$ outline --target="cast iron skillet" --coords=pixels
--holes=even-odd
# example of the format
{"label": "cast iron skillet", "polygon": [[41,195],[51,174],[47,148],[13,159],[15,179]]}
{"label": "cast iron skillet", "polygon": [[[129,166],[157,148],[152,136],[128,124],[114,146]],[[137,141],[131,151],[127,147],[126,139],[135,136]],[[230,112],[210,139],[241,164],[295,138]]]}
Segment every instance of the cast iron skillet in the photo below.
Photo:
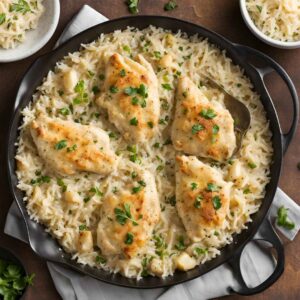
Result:
{"label": "cast iron skillet", "polygon": [[[158,16],[136,16],[112,20],[93,27],[75,36],[55,50],[37,59],[27,72],[21,83],[15,102],[13,116],[10,125],[7,152],[7,160],[11,190],[25,220],[30,246],[38,255],[49,261],[57,262],[105,282],[120,286],[138,288],[154,288],[171,286],[200,276],[222,264],[228,262],[232,267],[241,287],[238,291],[230,291],[245,295],[261,292],[275,282],[280,276],[284,269],[284,250],[279,238],[273,230],[269,220],[267,220],[266,215],[271,204],[276,191],[280,174],[283,154],[286,150],[294,134],[298,119],[298,100],[295,88],[287,73],[272,59],[260,52],[248,47],[232,43],[221,36],[200,26],[177,19]],[[44,227],[30,220],[23,199],[24,194],[17,188],[17,178],[15,174],[15,145],[19,132],[18,128],[22,120],[21,111],[29,102],[37,86],[41,84],[42,79],[55,64],[70,52],[78,50],[81,43],[88,43],[94,40],[102,33],[109,33],[115,30],[124,29],[130,26],[141,29],[153,25],[174,31],[180,30],[190,35],[198,34],[219,47],[226,50],[228,56],[232,58],[233,62],[243,68],[246,74],[251,80],[255,90],[261,95],[261,99],[264,106],[273,136],[272,140],[274,152],[271,168],[271,180],[266,189],[266,194],[259,211],[252,216],[253,222],[248,225],[248,229],[235,236],[233,242],[222,249],[221,254],[216,258],[187,272],[175,272],[175,274],[164,279],[152,277],[148,277],[138,281],[126,278],[118,274],[112,275],[107,272],[80,265],[73,261],[45,231]],[[242,251],[245,246],[254,236],[261,224],[261,229],[264,239],[272,243],[277,252],[277,265],[273,273],[265,282],[254,288],[248,288],[242,277],[239,263]],[[271,71],[276,71],[288,86],[293,103],[293,115],[291,127],[287,134],[282,133],[274,106],[264,83],[264,76]],[[260,67],[253,65],[258,63]]]}

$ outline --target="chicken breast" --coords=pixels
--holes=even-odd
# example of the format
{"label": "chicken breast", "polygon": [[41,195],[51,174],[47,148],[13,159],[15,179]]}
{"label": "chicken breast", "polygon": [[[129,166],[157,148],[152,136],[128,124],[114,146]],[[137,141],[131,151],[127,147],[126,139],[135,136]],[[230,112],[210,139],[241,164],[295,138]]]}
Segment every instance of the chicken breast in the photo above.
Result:
{"label": "chicken breast", "polygon": [[160,205],[154,178],[148,171],[136,170],[134,179],[127,175],[128,181],[122,183],[123,186],[118,193],[109,193],[104,199],[101,213],[102,217],[98,225],[97,232],[97,244],[104,255],[119,255],[126,258],[134,257],[142,248],[151,236],[152,232],[160,217]]}
{"label": "chicken breast", "polygon": [[231,184],[224,181],[221,174],[211,167],[206,165],[200,161],[194,156],[189,157],[185,156],[176,156],[176,208],[186,230],[188,236],[194,241],[199,241],[207,235],[210,235],[212,230],[220,228],[224,222],[227,213],[229,209],[230,194]]}
{"label": "chicken breast", "polygon": [[135,142],[143,142],[153,137],[155,130],[157,126],[160,112],[160,107],[158,91],[158,84],[156,76],[150,63],[147,62],[142,55],[137,56],[138,63],[132,60],[115,53],[109,59],[106,67],[104,87],[101,96],[95,101],[99,106],[107,109],[110,122],[112,122],[123,135],[128,140]]}
{"label": "chicken breast", "polygon": [[86,171],[104,175],[109,174],[114,168],[116,159],[115,155],[110,148],[110,141],[106,132],[99,128],[92,126],[83,125],[69,121],[65,121],[58,119],[52,119],[45,116],[40,116],[30,124],[30,131],[40,157],[44,159],[45,163],[53,170],[62,175],[72,175],[79,171]]}
{"label": "chicken breast", "polygon": [[176,96],[176,109],[174,123],[173,121],[171,136],[175,149],[190,154],[203,157],[208,157],[218,161],[223,161],[231,157],[236,146],[236,139],[234,131],[234,122],[228,110],[224,109],[218,102],[210,102],[196,85],[188,77],[184,77],[179,79]]}

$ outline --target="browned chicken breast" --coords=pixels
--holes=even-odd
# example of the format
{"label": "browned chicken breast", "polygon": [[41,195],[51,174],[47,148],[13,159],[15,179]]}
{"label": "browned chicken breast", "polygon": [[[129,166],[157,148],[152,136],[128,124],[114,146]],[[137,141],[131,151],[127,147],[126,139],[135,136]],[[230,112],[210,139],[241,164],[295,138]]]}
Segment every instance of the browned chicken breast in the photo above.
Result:
{"label": "browned chicken breast", "polygon": [[198,241],[205,237],[212,229],[216,229],[222,226],[229,208],[230,192],[231,184],[224,181],[221,174],[211,167],[206,165],[193,156],[189,157],[185,156],[176,156],[176,205],[178,213],[184,225],[188,235],[193,241]]}
{"label": "browned chicken breast", "polygon": [[236,139],[234,131],[234,123],[229,111],[225,109],[217,102],[211,103],[196,85],[188,77],[184,77],[179,79],[177,90],[176,99],[177,100],[175,117],[172,128],[172,140],[175,148],[188,154],[204,157],[208,157],[218,161],[223,161],[231,157],[236,146]]}
{"label": "browned chicken breast", "polygon": [[58,119],[52,119],[45,116],[40,116],[35,120],[31,122],[30,131],[40,156],[51,169],[63,175],[72,175],[79,171],[86,171],[106,175],[110,173],[114,168],[116,159],[115,155],[110,148],[110,142],[107,133],[101,129],[93,126],[82,125],[69,121],[65,121]]}
{"label": "browned chicken breast", "polygon": [[112,193],[108,194],[104,200],[102,208],[102,217],[98,225],[97,234],[97,243],[104,255],[120,255],[126,258],[134,257],[137,253],[145,244],[152,234],[154,227],[159,220],[160,214],[160,206],[154,178],[148,171],[136,170],[134,179],[130,178],[124,184],[122,190],[116,194]]}
{"label": "browned chicken breast", "polygon": [[153,137],[154,132],[158,122],[160,111],[160,106],[158,92],[158,84],[156,76],[150,63],[147,62],[141,54],[137,58],[138,62],[115,53],[110,57],[106,67],[104,87],[101,95],[96,101],[99,106],[108,110],[109,119],[117,128],[121,132],[125,138],[134,142],[143,142]]}

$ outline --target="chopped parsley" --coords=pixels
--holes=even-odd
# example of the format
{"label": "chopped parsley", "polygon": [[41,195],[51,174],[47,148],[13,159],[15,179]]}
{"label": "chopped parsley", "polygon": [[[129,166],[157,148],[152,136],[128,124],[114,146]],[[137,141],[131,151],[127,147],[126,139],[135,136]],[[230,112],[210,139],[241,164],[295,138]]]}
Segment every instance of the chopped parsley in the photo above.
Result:
{"label": "chopped parsley", "polygon": [[167,90],[169,91],[173,89],[172,88],[170,84],[169,83],[165,83],[161,85],[163,86],[162,87]]}
{"label": "chopped parsley", "polygon": [[60,108],[62,109],[58,109],[58,113],[64,116],[66,116],[70,114],[70,110],[67,108]]}
{"label": "chopped parsley", "polygon": [[102,197],[104,195],[103,192],[101,192],[97,187],[93,187],[88,191],[91,193],[100,197]]}
{"label": "chopped parsley", "polygon": [[177,4],[174,0],[172,0],[168,2],[164,5],[164,10],[166,11],[170,11],[175,9],[175,7],[176,9],[178,5]]}
{"label": "chopped parsley", "polygon": [[203,200],[203,197],[200,195],[198,195],[195,200],[194,203],[194,207],[196,208],[200,208],[201,206],[201,200]]}
{"label": "chopped parsley", "polygon": [[159,235],[154,235],[153,238],[154,242],[155,240],[155,245],[156,249],[155,253],[161,258],[162,258],[168,254],[166,250],[167,246],[166,241],[165,243],[164,239],[161,234]]}
{"label": "chopped parsley", "polygon": [[262,11],[262,6],[256,5],[256,7],[261,14]]}
{"label": "chopped parsley", "polygon": [[105,264],[107,261],[107,259],[100,255],[97,255],[95,259],[96,263]]}
{"label": "chopped parsley", "polygon": [[216,117],[217,115],[213,109],[209,108],[207,109],[202,109],[200,113],[200,116],[206,119],[212,119]]}
{"label": "chopped parsley", "polygon": [[41,176],[35,179],[33,179],[29,182],[33,185],[40,185],[44,183],[48,183],[52,180],[51,179],[50,177],[45,175],[46,176]]}
{"label": "chopped parsley", "polygon": [[192,126],[192,131],[191,129],[192,133],[192,134],[196,134],[200,131],[204,130],[204,126],[201,124],[196,124]]}
{"label": "chopped parsley", "polygon": [[251,193],[251,190],[249,188],[245,188],[243,191],[243,194],[247,194]]}
{"label": "chopped parsley", "polygon": [[18,0],[18,2],[10,5],[9,10],[10,12],[14,12],[13,11],[22,13],[23,15],[27,13],[28,12],[32,12],[30,6],[28,2],[24,0]]}
{"label": "chopped parsley", "polygon": [[193,190],[197,189],[198,185],[197,183],[193,182],[191,184],[191,189]]}
{"label": "chopped parsley", "polygon": [[77,145],[75,144],[70,147],[67,147],[67,152],[73,152],[77,149]]}
{"label": "chopped parsley", "polygon": [[67,189],[67,186],[63,180],[64,179],[58,178],[57,179],[57,183],[61,188],[62,186],[62,190],[64,193]]}
{"label": "chopped parsley", "polygon": [[154,54],[155,58],[160,59],[161,59],[162,55],[161,57],[161,52],[157,51],[154,51]]}
{"label": "chopped parsley", "polygon": [[115,208],[114,211],[116,218],[117,222],[122,225],[126,225],[124,224],[128,221],[126,220],[130,220],[134,226],[137,226],[138,224],[132,217],[130,209],[130,204],[126,203],[124,205],[124,210],[120,208]]}
{"label": "chopped parsley", "polygon": [[85,82],[82,80],[80,80],[76,85],[74,89],[74,90],[77,94],[77,96],[74,100],[73,98],[73,104],[79,104],[88,102],[88,94],[86,93],[85,86]]}
{"label": "chopped parsley", "polygon": [[139,185],[132,188],[132,194],[135,194],[140,192],[146,185],[146,183],[142,180],[140,181],[138,181],[138,183]]}
{"label": "chopped parsley", "polygon": [[180,251],[185,250],[183,249],[187,249],[186,248],[184,241],[184,237],[183,236],[179,236],[178,238],[178,242],[175,244],[175,248]]}
{"label": "chopped parsley", "polygon": [[193,250],[193,252],[196,257],[200,257],[198,256],[203,255],[207,253],[208,251],[209,250],[198,247],[195,247]]}
{"label": "chopped parsley", "polygon": [[6,14],[5,13],[1,13],[0,16],[0,25],[1,25],[5,22],[6,18]]}
{"label": "chopped parsley", "polygon": [[222,205],[221,200],[219,196],[214,196],[212,199],[214,209],[216,210],[220,209]]}
{"label": "chopped parsley", "polygon": [[131,173],[131,178],[134,179],[139,175],[134,171]]}
{"label": "chopped parsley", "polygon": [[219,131],[219,126],[215,124],[214,126],[213,124],[212,131],[212,143],[215,143],[216,141],[216,137]]}
{"label": "chopped parsley", "polygon": [[130,245],[132,244],[134,239],[134,235],[132,233],[128,232],[126,235],[124,242],[125,244]]}
{"label": "chopped parsley", "polygon": [[220,191],[219,190],[220,188],[216,185],[213,183],[208,183],[207,186],[207,191],[212,192]]}
{"label": "chopped parsley", "polygon": [[81,224],[79,227],[79,231],[83,231],[87,230],[87,226],[85,224]]}
{"label": "chopped parsley", "polygon": [[147,122],[147,124],[149,128],[153,128],[154,126],[153,122],[152,121],[148,121],[150,122]]}
{"label": "chopped parsley", "polygon": [[67,141],[66,140],[62,140],[60,141],[56,144],[54,148],[56,149],[54,150],[60,150],[66,147],[67,147]]}
{"label": "chopped parsley", "polygon": [[135,117],[131,119],[129,123],[129,124],[133,126],[137,126],[138,125],[138,121],[136,117]]}
{"label": "chopped parsley", "polygon": [[139,12],[138,8],[138,4],[139,0],[127,0],[127,3],[126,1],[128,8],[129,12],[133,14],[137,14]]}
{"label": "chopped parsley", "polygon": [[291,230],[295,228],[295,223],[291,221],[288,217],[288,209],[283,206],[282,206],[278,209],[277,214],[277,225],[278,225],[285,228],[286,229]]}
{"label": "chopped parsley", "polygon": [[110,86],[109,91],[110,89],[110,92],[114,94],[118,92],[120,90],[115,86]]}
{"label": "chopped parsley", "polygon": [[94,94],[98,94],[100,91],[99,87],[97,86],[93,86],[92,91]]}
{"label": "chopped parsley", "polygon": [[126,72],[125,69],[122,69],[119,74],[120,74],[121,77],[125,77],[126,76]]}
{"label": "chopped parsley", "polygon": [[131,51],[130,47],[128,45],[124,45],[122,48],[125,52],[130,53]]}
{"label": "chopped parsley", "polygon": [[253,162],[248,162],[248,167],[252,169],[254,169],[258,166]]}

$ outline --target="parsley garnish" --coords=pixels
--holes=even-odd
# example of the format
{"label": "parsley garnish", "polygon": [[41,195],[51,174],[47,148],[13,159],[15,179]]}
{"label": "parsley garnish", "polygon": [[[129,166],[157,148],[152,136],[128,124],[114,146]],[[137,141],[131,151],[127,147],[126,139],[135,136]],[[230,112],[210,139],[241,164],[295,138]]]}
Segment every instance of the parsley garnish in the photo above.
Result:
{"label": "parsley garnish", "polygon": [[207,253],[208,251],[207,249],[199,248],[200,247],[195,247],[193,250],[193,252],[197,258],[198,257],[201,255],[203,255]]}
{"label": "parsley garnish", "polygon": [[219,126],[215,124],[214,126],[213,124],[212,133],[212,143],[215,143],[217,134],[218,134],[219,130]]}
{"label": "parsley garnish", "polygon": [[166,250],[167,246],[165,241],[161,234],[159,236],[155,235],[154,234],[153,239],[155,242],[156,251],[155,252],[158,256],[162,258],[163,257],[168,254]]}
{"label": "parsley garnish", "polygon": [[118,92],[119,91],[117,87],[115,86],[110,86],[109,91],[110,89],[110,92],[114,94]]}
{"label": "parsley garnish", "polygon": [[105,264],[107,261],[107,259],[102,256],[98,255],[97,255],[95,259],[96,263]]}
{"label": "parsley garnish", "polygon": [[33,179],[29,182],[33,185],[37,185],[36,184],[40,185],[44,183],[49,183],[51,180],[52,179],[48,176],[41,176],[36,179]]}
{"label": "parsley garnish", "polygon": [[214,196],[212,199],[214,209],[216,210],[220,209],[222,205],[221,200],[219,196]]}
{"label": "parsley garnish", "polygon": [[248,162],[248,167],[252,169],[254,169],[258,166],[253,162]]}
{"label": "parsley garnish", "polygon": [[174,0],[172,2],[172,0],[168,2],[164,5],[164,10],[166,11],[170,11],[175,9],[178,5],[177,4]]}
{"label": "parsley garnish", "polygon": [[200,131],[204,130],[204,126],[200,124],[196,124],[192,126],[192,134],[196,134]]}
{"label": "parsley garnish", "polygon": [[124,242],[125,244],[130,245],[133,243],[134,235],[132,233],[128,232],[126,235]]}
{"label": "parsley garnish", "polygon": [[139,12],[138,8],[138,4],[139,0],[127,0],[128,9],[130,13],[135,14],[137,14]]}
{"label": "parsley garnish", "polygon": [[62,186],[62,190],[64,193],[67,189],[67,186],[64,181],[60,178],[57,178],[57,183],[61,188]]}
{"label": "parsley garnish", "polygon": [[122,225],[126,225],[125,224],[127,221],[128,220],[132,221],[132,224],[135,226],[139,225],[138,224],[132,217],[130,209],[130,204],[126,203],[124,205],[124,210],[120,208],[115,208],[114,210],[114,214],[115,212],[117,222]]}
{"label": "parsley garnish", "polygon": [[262,12],[262,6],[256,5],[257,8],[260,13]]}
{"label": "parsley garnish", "polygon": [[194,182],[192,182],[191,185],[191,189],[194,190],[198,187],[198,184]]}
{"label": "parsley garnish", "polygon": [[158,59],[159,59],[163,56],[161,56],[161,52],[157,51],[154,51],[154,56]]}
{"label": "parsley garnish", "polygon": [[85,224],[81,224],[79,227],[79,231],[83,231],[87,230],[87,226]]}
{"label": "parsley garnish", "polygon": [[182,250],[186,249],[185,243],[184,242],[184,238],[183,236],[179,236],[178,239],[177,245],[176,243],[175,246],[176,249],[181,251]]}
{"label": "parsley garnish", "polygon": [[58,109],[58,113],[62,115],[66,116],[70,114],[70,110],[67,108],[60,108],[62,109]]}
{"label": "parsley garnish", "polygon": [[129,125],[136,126],[138,125],[138,121],[136,117],[135,117],[131,119],[129,123],[131,124]]}
{"label": "parsley garnish", "polygon": [[130,47],[128,45],[124,45],[123,48],[124,51],[130,53],[131,51]]}
{"label": "parsley garnish", "polygon": [[122,69],[119,74],[120,74],[121,77],[125,77],[126,76],[126,72],[125,69]]}
{"label": "parsley garnish", "polygon": [[135,194],[141,191],[146,185],[146,184],[143,180],[139,180],[141,181],[138,181],[139,185],[132,188],[132,194]]}
{"label": "parsley garnish", "polygon": [[215,192],[219,190],[220,188],[216,185],[213,183],[208,183],[207,186],[207,191],[211,192]]}
{"label": "parsley garnish", "polygon": [[291,221],[288,217],[288,209],[283,206],[282,206],[278,209],[277,216],[277,225],[278,225],[287,229],[290,230],[294,229],[295,225],[295,223]]}
{"label": "parsley garnish", "polygon": [[200,113],[200,116],[206,119],[211,119],[215,118],[217,114],[216,114],[214,110],[210,108],[206,109],[202,109]]}
{"label": "parsley garnish", "polygon": [[72,152],[76,150],[77,149],[77,145],[75,144],[70,147],[67,147],[67,152]]}
{"label": "parsley garnish", "polygon": [[154,126],[153,122],[149,121],[148,123],[147,121],[147,124],[149,128],[153,128]]}
{"label": "parsley garnish", "polygon": [[163,86],[162,87],[167,90],[169,91],[173,89],[172,88],[170,84],[166,83],[161,85]]}
{"label": "parsley garnish", "polygon": [[94,94],[98,94],[100,91],[99,87],[97,86],[93,86],[92,91]]}
{"label": "parsley garnish", "polygon": [[21,14],[26,14],[28,12],[32,12],[30,6],[27,1],[23,0],[18,0],[18,2],[16,3],[11,4],[9,9],[11,13],[13,11],[23,13]]}
{"label": "parsley garnish", "polygon": [[67,141],[66,140],[62,140],[60,141],[56,144],[54,148],[56,149],[54,150],[60,150],[66,147],[67,147]]}
{"label": "parsley garnish", "polygon": [[76,85],[74,89],[74,91],[79,95],[74,99],[73,100],[73,104],[79,104],[88,102],[88,95],[85,90],[85,82],[82,80],[80,80]]}
{"label": "parsley garnish", "polygon": [[9,300],[20,299],[23,293],[23,291],[28,285],[32,285],[35,275],[34,273],[30,275],[26,276],[22,268],[18,265],[12,262],[0,258],[0,295],[1,299]]}
{"label": "parsley garnish", "polygon": [[5,22],[6,18],[6,14],[5,13],[1,13],[0,16],[0,25],[1,25]]}
{"label": "parsley garnish", "polygon": [[198,195],[195,200],[194,205],[195,208],[200,208],[201,206],[201,200],[203,200],[203,197],[200,195]]}

